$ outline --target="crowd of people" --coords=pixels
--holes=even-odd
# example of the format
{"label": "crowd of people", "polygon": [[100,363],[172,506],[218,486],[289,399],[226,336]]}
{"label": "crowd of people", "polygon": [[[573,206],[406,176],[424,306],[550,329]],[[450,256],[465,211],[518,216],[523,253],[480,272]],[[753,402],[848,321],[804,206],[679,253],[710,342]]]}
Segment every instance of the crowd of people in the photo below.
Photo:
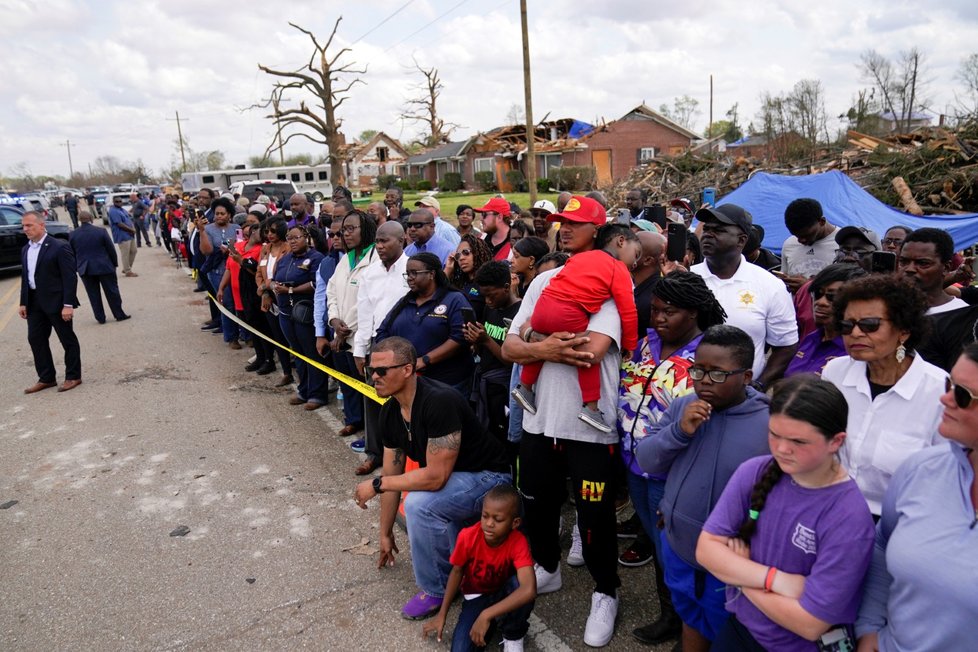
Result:
{"label": "crowd of people", "polygon": [[[624,216],[611,220],[601,193],[539,201],[526,212],[502,197],[456,210],[457,227],[443,218],[437,197],[422,197],[410,208],[396,187],[362,212],[340,186],[319,211],[300,193],[281,208],[263,198],[220,196],[205,188],[187,203],[173,197],[157,198],[147,211],[161,244],[195,270],[198,286],[249,327],[244,329],[214,304],[203,329],[219,333],[229,348],[254,347],[247,373],[280,374],[276,386],[296,386],[288,403],[312,412],[333,401],[334,385],[321,365],[371,386],[384,404],[341,382],[343,428],[363,458],[353,472],[366,477],[353,491],[360,506],[380,496],[380,568],[395,563],[394,526],[402,494],[417,591],[401,612],[441,639],[455,596],[464,595],[451,649],[480,649],[497,623],[507,650],[521,649],[534,599],[562,588],[562,565],[586,567],[594,582],[583,642],[597,648],[612,641],[619,607],[619,567],[651,564],[658,609],[632,636],[649,645],[673,641],[682,650],[967,650],[978,633],[978,451],[978,345],[974,344],[978,297],[971,264],[942,229],[893,226],[883,237],[862,227],[834,225],[815,199],[799,198],[784,209],[790,234],[779,256],[761,246],[765,236],[746,209],[732,204],[694,208],[678,199],[662,220],[646,208],[642,190],[628,192]],[[667,223],[687,228],[685,252],[667,261]],[[576,513],[566,554],[561,545],[561,513],[570,492]],[[629,501],[635,521],[618,523],[617,511]],[[619,536],[635,541],[619,555]]]}

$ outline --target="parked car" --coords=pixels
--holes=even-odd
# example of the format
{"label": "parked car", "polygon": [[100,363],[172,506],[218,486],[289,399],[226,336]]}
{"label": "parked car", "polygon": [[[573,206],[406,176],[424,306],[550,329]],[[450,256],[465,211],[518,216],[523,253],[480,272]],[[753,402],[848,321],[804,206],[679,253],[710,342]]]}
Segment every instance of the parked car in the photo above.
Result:
{"label": "parked car", "polygon": [[231,184],[228,191],[235,196],[242,196],[254,201],[255,197],[255,191],[259,189],[272,200],[276,203],[279,208],[287,208],[290,197],[298,192],[296,186],[292,181],[284,180],[256,180],[254,181],[241,181]]}
{"label": "parked car", "polygon": [[[21,265],[21,252],[28,239],[23,231],[22,222],[23,216],[26,211],[19,205],[11,203],[0,203],[0,270],[20,269]],[[69,226],[59,222],[54,218],[47,218],[46,227],[49,236],[68,241]]]}

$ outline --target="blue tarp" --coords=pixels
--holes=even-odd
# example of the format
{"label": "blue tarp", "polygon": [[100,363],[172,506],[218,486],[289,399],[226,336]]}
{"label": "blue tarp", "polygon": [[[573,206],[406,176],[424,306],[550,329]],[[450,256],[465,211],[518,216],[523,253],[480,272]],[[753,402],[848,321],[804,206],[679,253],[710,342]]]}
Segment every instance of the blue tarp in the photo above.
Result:
{"label": "blue tarp", "polygon": [[790,235],[784,223],[784,210],[793,199],[806,197],[817,199],[822,205],[824,214],[828,221],[838,226],[857,225],[873,230],[882,238],[887,229],[898,224],[912,228],[934,227],[946,230],[953,238],[956,250],[962,250],[978,242],[978,214],[914,216],[895,209],[879,201],[838,170],[806,176],[783,176],[760,172],[753,175],[750,180],[720,200],[718,204],[731,203],[741,206],[751,213],[754,221],[765,229],[764,247],[779,253],[783,243]]}
{"label": "blue tarp", "polygon": [[574,120],[568,134],[569,138],[580,138],[588,134],[594,130],[594,126],[578,120]]}

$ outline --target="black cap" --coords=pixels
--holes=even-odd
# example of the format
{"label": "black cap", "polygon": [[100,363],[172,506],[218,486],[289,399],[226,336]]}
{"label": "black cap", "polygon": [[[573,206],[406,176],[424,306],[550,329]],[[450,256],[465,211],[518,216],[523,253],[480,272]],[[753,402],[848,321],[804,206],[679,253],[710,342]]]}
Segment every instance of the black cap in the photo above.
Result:
{"label": "black cap", "polygon": [[716,222],[737,226],[747,235],[751,235],[752,215],[741,207],[733,204],[724,204],[713,208],[707,207],[699,209],[695,215],[696,219],[703,223]]}
{"label": "black cap", "polygon": [[853,236],[858,237],[878,251],[882,250],[881,242],[877,234],[873,231],[864,227],[851,225],[840,228],[835,237],[836,244],[840,244],[845,240]]}

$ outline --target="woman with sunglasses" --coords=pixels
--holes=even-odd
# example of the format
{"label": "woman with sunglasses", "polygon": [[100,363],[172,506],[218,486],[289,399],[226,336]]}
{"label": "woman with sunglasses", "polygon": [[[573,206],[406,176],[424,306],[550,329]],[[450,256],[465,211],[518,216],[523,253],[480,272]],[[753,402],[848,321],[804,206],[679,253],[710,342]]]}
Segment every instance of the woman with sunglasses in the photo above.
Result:
{"label": "woman with sunglasses", "polygon": [[[261,250],[255,277],[257,291],[261,298],[260,308],[264,315],[271,337],[284,348],[288,343],[279,325],[278,310],[275,300],[275,294],[272,290],[272,280],[277,264],[289,251],[286,239],[288,228],[285,220],[277,216],[267,219],[261,229],[264,244]],[[283,374],[274,387],[284,387],[294,383],[292,359],[288,351],[280,347],[275,347]],[[264,368],[258,372],[263,375],[274,371],[274,362],[270,369]]]}
{"label": "woman with sunglasses", "polygon": [[486,243],[473,234],[462,235],[459,245],[446,262],[444,270],[451,286],[464,294],[475,313],[477,321],[482,321],[485,305],[485,300],[481,294],[475,280],[476,271],[486,263],[493,259],[492,252]]}
{"label": "woman with sunglasses", "polygon": [[850,627],[857,615],[862,584],[872,556],[874,536],[873,522],[863,496],[836,455],[846,439],[847,403],[837,387],[810,374],[801,374],[777,384],[773,394],[768,432],[769,453],[746,461],[735,471],[699,536],[695,557],[705,568],[726,584],[726,608],[732,615],[714,642],[713,650],[812,652],[819,650],[853,650],[854,640]]}
{"label": "woman with sunglasses", "polygon": [[822,377],[836,385],[846,398],[849,408],[846,445],[840,451],[842,462],[856,480],[874,516],[879,517],[883,495],[896,468],[914,452],[939,442],[937,431],[942,409],[938,399],[944,392],[945,372],[914,353],[926,330],[925,313],[928,307],[925,297],[911,280],[895,275],[873,275],[847,282],[839,291],[834,302],[834,316],[848,355],[830,361],[823,369]]}
{"label": "woman with sunglasses", "polygon": [[379,342],[391,336],[403,337],[413,345],[419,354],[416,370],[428,378],[440,381],[455,388],[468,400],[470,394],[474,367],[472,355],[465,339],[463,310],[472,308],[463,294],[450,286],[438,256],[425,252],[409,257],[404,275],[410,291],[395,304],[377,330],[375,341]]}
{"label": "woman with sunglasses", "polygon": [[860,651],[900,652],[906,650],[973,650],[978,633],[978,477],[978,343],[967,346],[945,380],[946,392],[939,398],[944,410],[938,432],[951,443],[916,452],[895,472],[882,502],[882,517],[877,526],[876,545],[864,589],[856,627]]}
{"label": "woman with sunglasses", "polygon": [[[658,509],[665,487],[665,475],[651,475],[642,471],[635,456],[635,445],[649,434],[673,401],[694,391],[693,382],[688,373],[704,330],[724,322],[726,314],[700,275],[678,270],[660,279],[653,289],[650,327],[629,361],[623,362],[619,392],[617,425],[621,440],[622,458],[628,471],[626,479],[632,503],[647,537],[642,551],[641,536],[619,557],[621,562],[652,557],[659,607],[659,620],[633,630],[633,636],[644,644],[655,645],[677,637],[681,630],[681,622],[673,607],[662,569]],[[580,548],[579,533],[574,529],[569,564],[575,548]]]}
{"label": "woman with sunglasses", "polygon": [[[312,241],[305,227],[297,226],[289,230],[286,239],[290,251],[277,263],[271,287],[276,296],[279,313],[279,324],[291,348],[298,353],[312,360],[321,361],[316,348],[312,299],[318,279],[318,271],[325,256],[311,247]],[[306,410],[317,410],[327,402],[327,377],[325,373],[297,357],[295,363],[298,379],[297,394],[288,401],[292,405],[303,405]]]}
{"label": "woman with sunglasses", "polygon": [[843,339],[836,326],[832,302],[845,283],[853,279],[864,277],[867,273],[860,267],[852,264],[830,264],[814,276],[808,287],[813,303],[815,330],[803,337],[799,344],[798,350],[785,372],[785,378],[802,373],[813,373],[820,376],[823,368],[830,360],[846,355]]}
{"label": "woman with sunglasses", "polygon": [[528,287],[539,272],[539,262],[551,252],[547,240],[534,236],[527,236],[517,241],[511,248],[511,265],[512,271],[519,279],[517,290],[518,295],[522,297]]}

